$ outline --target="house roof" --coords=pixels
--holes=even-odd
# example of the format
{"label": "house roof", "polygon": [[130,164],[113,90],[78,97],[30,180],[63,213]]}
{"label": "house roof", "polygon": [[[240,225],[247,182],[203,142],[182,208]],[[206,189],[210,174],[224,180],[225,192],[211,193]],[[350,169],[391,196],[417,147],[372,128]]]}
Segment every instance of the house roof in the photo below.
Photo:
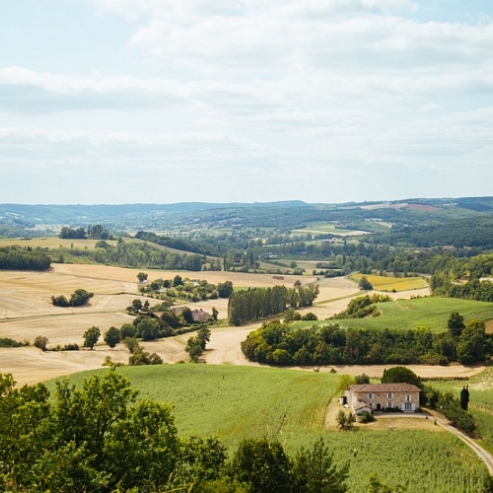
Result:
{"label": "house roof", "polygon": [[371,409],[369,405],[365,402],[360,400],[353,407],[355,411],[357,410],[366,408]]}
{"label": "house roof", "polygon": [[349,390],[356,393],[364,393],[371,392],[369,393],[388,392],[420,392],[421,390],[416,386],[411,384],[405,383],[387,383],[385,384],[369,384],[353,385],[349,386]]}

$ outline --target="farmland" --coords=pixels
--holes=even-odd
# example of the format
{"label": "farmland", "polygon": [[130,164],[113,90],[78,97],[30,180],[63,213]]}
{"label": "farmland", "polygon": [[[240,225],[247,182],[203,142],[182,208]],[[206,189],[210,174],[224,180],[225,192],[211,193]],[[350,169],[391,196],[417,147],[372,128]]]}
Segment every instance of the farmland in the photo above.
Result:
{"label": "farmland", "polygon": [[[127,376],[144,397],[148,396],[172,404],[179,432],[184,436],[195,434],[202,436],[214,434],[233,449],[244,437],[264,437],[279,439],[288,452],[293,453],[300,445],[308,445],[321,435],[326,439],[338,465],[349,464],[350,492],[365,493],[370,474],[377,472],[381,479],[394,486],[398,484],[406,486],[408,493],[422,492],[425,485],[428,492],[480,492],[479,486],[485,475],[485,468],[471,451],[457,438],[432,425],[426,430],[397,430],[371,431],[360,428],[356,431],[344,433],[324,429],[324,418],[326,406],[333,394],[338,380],[338,375],[263,368],[249,368],[232,366],[176,365],[153,367],[123,368],[117,370]],[[72,376],[74,382],[80,381],[84,374]]]}
{"label": "farmland", "polygon": [[[373,289],[378,291],[395,292],[406,291],[424,288],[428,286],[428,282],[421,277],[395,277],[371,275],[364,275],[373,286]],[[358,273],[351,276],[352,279],[359,282],[363,276],[363,274]]]}
{"label": "farmland", "polygon": [[393,302],[377,303],[377,309],[381,312],[380,316],[361,319],[341,319],[333,322],[348,327],[360,327],[370,329],[381,329],[388,328],[400,330],[407,330],[422,326],[427,327],[434,332],[446,331],[448,318],[453,311],[461,313],[467,323],[473,319],[489,320],[493,319],[493,304],[486,302],[448,298],[430,297],[413,299],[399,300]]}

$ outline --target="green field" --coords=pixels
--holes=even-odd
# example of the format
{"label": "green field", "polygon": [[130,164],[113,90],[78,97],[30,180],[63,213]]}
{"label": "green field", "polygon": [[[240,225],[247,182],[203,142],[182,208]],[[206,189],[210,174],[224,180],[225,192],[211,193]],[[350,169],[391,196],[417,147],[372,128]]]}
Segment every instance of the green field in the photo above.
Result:
{"label": "green field", "polygon": [[[452,298],[427,297],[381,303],[375,305],[382,315],[376,317],[360,319],[344,319],[331,321],[347,327],[360,327],[370,329],[390,329],[405,330],[414,329],[419,326],[425,326],[434,332],[439,332],[447,329],[447,320],[452,312],[459,312],[464,318],[466,323],[474,319],[487,320],[493,319],[493,303],[475,301]],[[311,324],[302,323],[306,326]]]}
{"label": "green field", "polygon": [[[380,479],[393,486],[400,484],[407,487],[407,493],[421,493],[425,491],[444,493],[481,492],[480,485],[486,470],[473,453],[457,438],[444,431],[402,430],[336,432],[323,429],[325,409],[338,381],[339,375],[278,369],[249,367],[193,365],[186,364],[145,367],[124,367],[117,370],[127,376],[142,395],[173,404],[177,428],[182,436],[214,434],[231,447],[235,447],[243,437],[259,437],[278,438],[291,455],[298,447],[312,443],[318,436],[324,436],[333,452],[337,465],[349,464],[349,490],[354,493],[365,493],[370,474],[377,473]],[[92,371],[71,376],[72,381],[79,382]]]}

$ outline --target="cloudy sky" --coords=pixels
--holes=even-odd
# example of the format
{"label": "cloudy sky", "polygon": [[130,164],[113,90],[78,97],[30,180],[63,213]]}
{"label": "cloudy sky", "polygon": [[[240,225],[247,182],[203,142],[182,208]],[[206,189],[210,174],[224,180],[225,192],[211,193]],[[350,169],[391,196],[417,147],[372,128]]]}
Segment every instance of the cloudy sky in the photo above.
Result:
{"label": "cloudy sky", "polygon": [[340,202],[421,197],[493,196],[493,2],[485,0],[1,0],[0,9],[0,203],[113,203],[206,201],[211,202],[246,202],[300,199],[309,202]]}

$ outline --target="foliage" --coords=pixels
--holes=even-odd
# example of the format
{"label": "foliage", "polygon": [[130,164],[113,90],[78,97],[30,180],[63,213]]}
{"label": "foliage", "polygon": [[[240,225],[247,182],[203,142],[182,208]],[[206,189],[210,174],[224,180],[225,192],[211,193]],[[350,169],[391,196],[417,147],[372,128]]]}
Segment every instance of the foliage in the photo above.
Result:
{"label": "foliage", "polygon": [[371,296],[367,295],[363,297],[358,297],[350,301],[346,310],[332,317],[333,319],[360,318],[364,318],[368,316],[376,316],[379,312],[374,304],[390,302],[391,300],[390,296],[375,294]]}
{"label": "foliage", "polygon": [[34,340],[33,345],[38,348],[45,352],[47,349],[48,342],[49,342],[47,337],[43,336],[37,336]]}
{"label": "foliage", "polygon": [[347,431],[353,429],[356,418],[352,412],[345,413],[345,411],[344,410],[340,410],[337,415],[336,417],[336,421],[338,426],[341,430]]}
{"label": "foliage", "polygon": [[467,386],[464,386],[460,394],[460,404],[462,409],[466,411],[468,410],[469,400],[469,391]]}
{"label": "foliage", "polygon": [[206,326],[202,326],[198,331],[196,336],[189,338],[185,349],[189,354],[190,358],[192,362],[198,362],[198,360],[205,350],[206,349],[206,345],[210,340],[211,330]]}
{"label": "foliage", "polygon": [[44,252],[33,250],[31,247],[23,248],[17,246],[1,247],[0,250],[0,270],[24,270],[45,271],[49,269],[51,265],[51,258]]}
{"label": "foliage", "polygon": [[370,377],[364,373],[363,374],[355,376],[354,378],[355,382],[355,384],[360,385],[365,384],[369,384],[370,382]]}
{"label": "foliage", "polygon": [[84,342],[83,346],[88,348],[92,350],[94,346],[98,341],[101,334],[100,329],[94,326],[88,329],[87,329],[85,333],[83,334]]}
{"label": "foliage", "polygon": [[373,289],[373,285],[370,282],[366,276],[362,276],[358,284],[359,289],[361,290],[370,291]]}
{"label": "foliage", "polygon": [[448,333],[434,334],[424,327],[406,331],[384,329],[379,331],[354,328],[345,329],[337,324],[315,325],[308,328],[295,328],[288,324],[274,321],[263,325],[259,329],[252,331],[241,345],[242,351],[248,359],[262,363],[285,365],[369,364],[441,364],[458,360],[459,356],[465,361],[483,361],[492,351],[492,336],[486,335],[474,324],[475,329],[463,333],[458,342],[454,341]]}
{"label": "foliage", "polygon": [[403,366],[398,366],[388,369],[384,369],[383,375],[381,379],[381,384],[388,383],[406,383],[414,385],[422,390],[423,386],[420,378],[411,370]]}
{"label": "foliage", "polygon": [[90,293],[83,289],[78,289],[73,292],[68,300],[64,295],[56,296],[51,296],[52,304],[58,306],[64,307],[73,306],[71,307],[81,306],[87,303],[90,298],[94,296],[94,293]]}
{"label": "foliage", "polygon": [[106,343],[110,348],[114,348],[121,340],[122,339],[120,331],[118,328],[112,326],[108,330],[104,335],[104,340]]}
{"label": "foliage", "polygon": [[314,284],[307,287],[287,288],[284,286],[274,286],[271,288],[255,288],[242,291],[237,291],[232,293],[229,299],[228,308],[228,315],[230,323],[234,325],[241,325],[247,322],[264,318],[280,314],[284,312],[288,305],[292,308],[311,306],[318,295],[319,291],[318,285]]}
{"label": "foliage", "polygon": [[461,335],[463,329],[465,328],[464,317],[457,312],[452,312],[447,322],[447,326],[449,331],[452,336],[456,339]]}
{"label": "foliage", "polygon": [[15,340],[11,338],[0,337],[0,347],[6,347],[4,348],[13,347],[20,347],[29,345],[29,342],[20,342]]}

